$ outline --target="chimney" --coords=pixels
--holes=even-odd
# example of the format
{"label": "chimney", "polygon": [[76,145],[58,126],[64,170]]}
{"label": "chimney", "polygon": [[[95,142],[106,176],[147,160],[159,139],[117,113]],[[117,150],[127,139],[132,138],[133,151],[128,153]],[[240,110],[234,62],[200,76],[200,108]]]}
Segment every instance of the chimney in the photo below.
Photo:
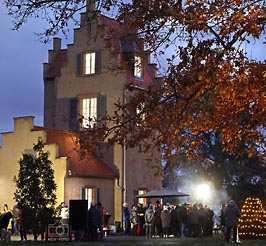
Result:
{"label": "chimney", "polygon": [[94,12],[95,10],[95,4],[96,0],[87,0],[86,7],[86,12]]}
{"label": "chimney", "polygon": [[54,38],[53,41],[53,50],[56,51],[61,50],[61,39],[59,38]]}

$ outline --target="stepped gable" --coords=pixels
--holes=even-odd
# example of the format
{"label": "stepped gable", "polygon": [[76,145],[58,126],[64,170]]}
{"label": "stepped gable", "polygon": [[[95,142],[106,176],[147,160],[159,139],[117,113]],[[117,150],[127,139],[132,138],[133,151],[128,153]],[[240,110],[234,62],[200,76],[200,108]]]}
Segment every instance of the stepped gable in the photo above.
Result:
{"label": "stepped gable", "polygon": [[67,49],[63,49],[55,51],[55,54],[53,59],[50,64],[49,62],[49,67],[45,73],[45,77],[48,78],[53,78],[61,75],[61,67],[63,62],[67,61]]}

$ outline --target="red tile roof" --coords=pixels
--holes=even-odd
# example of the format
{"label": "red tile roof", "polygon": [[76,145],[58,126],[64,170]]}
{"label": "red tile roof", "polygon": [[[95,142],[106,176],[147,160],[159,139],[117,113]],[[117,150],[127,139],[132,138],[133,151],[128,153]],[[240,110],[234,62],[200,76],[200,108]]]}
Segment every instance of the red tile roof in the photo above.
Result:
{"label": "red tile roof", "polygon": [[94,156],[88,156],[81,160],[78,151],[77,145],[75,141],[77,137],[75,133],[70,131],[35,126],[33,130],[35,131],[40,130],[47,132],[46,139],[46,144],[58,144],[58,157],[68,157],[68,168],[67,166],[68,175],[74,177],[86,177],[101,178],[105,178],[114,179],[119,177],[118,171],[115,165],[111,163],[110,164],[106,163],[98,158]]}

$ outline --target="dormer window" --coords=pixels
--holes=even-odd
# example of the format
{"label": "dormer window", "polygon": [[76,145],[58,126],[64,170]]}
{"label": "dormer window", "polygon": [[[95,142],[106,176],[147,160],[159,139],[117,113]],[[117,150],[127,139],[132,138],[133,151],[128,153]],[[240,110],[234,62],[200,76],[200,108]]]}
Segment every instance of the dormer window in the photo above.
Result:
{"label": "dormer window", "polygon": [[142,58],[139,56],[135,55],[134,62],[134,76],[137,78],[143,78],[143,69]]}

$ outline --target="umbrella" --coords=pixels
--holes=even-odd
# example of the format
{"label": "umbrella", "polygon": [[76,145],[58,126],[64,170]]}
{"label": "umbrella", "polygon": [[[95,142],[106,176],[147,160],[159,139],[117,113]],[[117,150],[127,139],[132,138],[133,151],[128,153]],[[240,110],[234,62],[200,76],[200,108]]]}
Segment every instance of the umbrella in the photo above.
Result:
{"label": "umbrella", "polygon": [[165,189],[164,188],[160,189],[152,190],[144,194],[138,195],[135,197],[140,198],[153,198],[174,197],[180,197],[189,196],[189,194],[180,192],[175,190]]}

